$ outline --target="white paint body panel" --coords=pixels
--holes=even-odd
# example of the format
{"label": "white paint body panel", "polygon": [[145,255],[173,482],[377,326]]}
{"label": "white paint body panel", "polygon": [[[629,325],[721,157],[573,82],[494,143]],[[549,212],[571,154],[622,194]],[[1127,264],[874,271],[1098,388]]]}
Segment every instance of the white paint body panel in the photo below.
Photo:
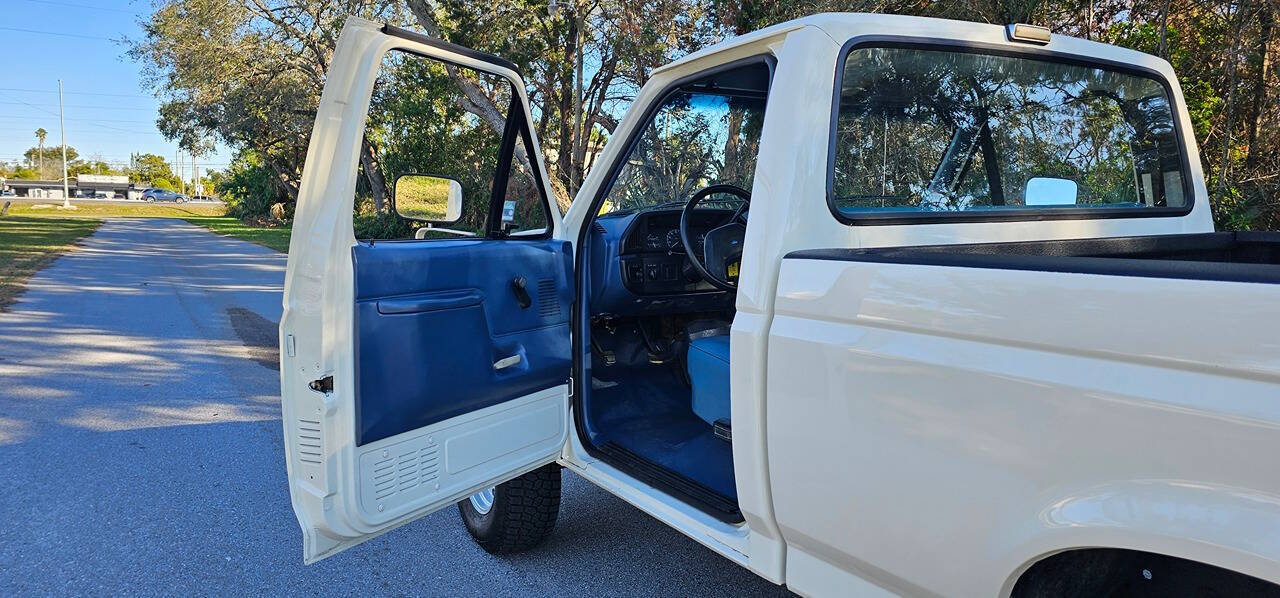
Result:
{"label": "white paint body panel", "polygon": [[[1195,208],[1184,217],[868,226],[841,225],[827,209],[826,185],[832,98],[840,48],[851,39],[880,35],[1024,48],[1006,41],[1001,26],[880,15],[826,14],[778,25],[698,52],[656,71],[612,136],[624,140],[644,125],[643,114],[673,81],[746,57],[769,53],[777,62],[763,130],[732,333],[731,372],[734,464],[744,525],[728,526],[588,455],[574,434],[561,437],[560,463],[721,554],[767,578],[808,595],[1003,595],[1036,558],[1075,547],[1121,547],[1161,552],[1280,582],[1280,478],[1266,462],[1280,444],[1280,320],[1272,316],[1280,288],[1256,284],[790,259],[783,256],[801,249],[875,247],[1209,232],[1214,229],[1194,138],[1186,138]],[[346,434],[351,357],[348,353],[350,286],[350,203],[300,204],[290,260],[283,331],[332,322],[319,337],[299,337],[298,354],[283,370],[286,440],[291,447],[300,437],[296,421],[323,415],[326,436]],[[331,509],[378,502],[354,477],[356,458],[379,459],[326,443],[323,467],[304,465],[290,452],[291,489],[311,554],[348,545],[308,531],[308,524],[340,535],[376,533],[430,511],[425,502],[402,507],[383,521],[336,519]],[[318,115],[302,195],[354,193],[354,156],[363,120],[341,123],[345,100],[378,66],[373,60],[335,67]],[[1170,80],[1182,131],[1192,131],[1175,75],[1167,63],[1150,55],[1055,35],[1041,50],[1144,67]],[[611,174],[602,168],[591,172],[554,236],[575,241],[594,216],[590,203]],[[324,372],[337,373],[334,396],[324,400],[297,390]],[[561,390],[527,399],[526,418],[566,397]],[[417,437],[385,441],[426,454],[434,442]],[[610,142],[597,163],[610,165],[626,147]]]}
{"label": "white paint body panel", "polygon": [[997,595],[1011,588],[1010,576],[1042,555],[1068,548],[1103,546],[1133,548],[1201,561],[1272,580],[1280,578],[1280,477],[1268,464],[1280,440],[1280,320],[1270,317],[1280,299],[1280,286],[1272,285],[967,268],[790,259],[783,262],[769,347],[768,440],[776,513],[790,549],[840,569],[855,571],[887,587],[913,594]]}
{"label": "white paint body panel", "polygon": [[[403,49],[499,75],[514,82],[526,115],[529,109],[524,87],[517,72],[470,57],[383,33],[379,24],[351,17],[341,34],[320,102],[299,193],[286,274],[283,315],[280,326],[282,407],[291,500],[303,534],[304,562],[320,560],[453,503],[481,489],[556,460],[568,437],[568,387],[563,385],[357,447],[355,443],[354,290],[352,251],[355,242],[352,219],[358,156],[373,85],[385,54],[392,49]],[[308,383],[332,375],[334,388],[327,394],[310,389]],[[559,209],[550,201],[554,236],[561,233]],[[534,162],[547,179],[539,151]]]}

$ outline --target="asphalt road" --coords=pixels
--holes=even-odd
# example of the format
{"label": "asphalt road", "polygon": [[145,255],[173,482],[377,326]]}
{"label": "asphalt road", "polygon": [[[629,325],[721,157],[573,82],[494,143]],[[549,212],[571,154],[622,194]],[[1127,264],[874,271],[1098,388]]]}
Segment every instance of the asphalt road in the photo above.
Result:
{"label": "asphalt road", "polygon": [[559,524],[551,539],[533,552],[499,558],[486,554],[470,541],[454,509],[447,509],[310,567],[301,565],[300,533],[287,494],[274,352],[285,256],[255,245],[217,236],[178,220],[109,220],[79,248],[34,277],[12,311],[0,316],[0,594],[156,594],[567,595],[777,595],[785,593],[567,471]]}

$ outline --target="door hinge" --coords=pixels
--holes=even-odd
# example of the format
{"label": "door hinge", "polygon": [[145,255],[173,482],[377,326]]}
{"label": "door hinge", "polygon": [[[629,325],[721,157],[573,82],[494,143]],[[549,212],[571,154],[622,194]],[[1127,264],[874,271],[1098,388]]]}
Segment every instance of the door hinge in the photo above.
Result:
{"label": "door hinge", "polygon": [[310,382],[309,386],[311,390],[322,393],[327,395],[331,393],[333,389],[333,376],[330,375]]}

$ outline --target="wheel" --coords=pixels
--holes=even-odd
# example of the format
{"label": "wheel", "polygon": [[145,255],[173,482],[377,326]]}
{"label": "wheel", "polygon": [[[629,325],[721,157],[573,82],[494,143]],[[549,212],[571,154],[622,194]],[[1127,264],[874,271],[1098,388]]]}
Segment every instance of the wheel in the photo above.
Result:
{"label": "wheel", "polygon": [[561,494],[561,473],[559,464],[551,464],[525,474],[517,478],[482,491],[458,503],[461,518],[469,533],[484,550],[492,554],[505,554],[528,550],[543,541],[552,531],[557,520]]}

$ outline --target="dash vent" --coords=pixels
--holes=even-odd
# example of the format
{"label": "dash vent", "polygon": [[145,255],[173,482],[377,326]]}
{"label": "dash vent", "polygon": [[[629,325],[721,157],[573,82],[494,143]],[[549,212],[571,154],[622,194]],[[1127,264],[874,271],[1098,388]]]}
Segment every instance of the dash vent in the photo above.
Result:
{"label": "dash vent", "polygon": [[384,500],[398,493],[407,491],[437,479],[439,471],[438,448],[435,444],[418,449],[414,449],[402,454],[391,456],[375,463],[373,473],[374,497],[378,500]]}
{"label": "dash vent", "polygon": [[299,457],[302,462],[314,464],[321,464],[323,457],[323,447],[320,422],[315,420],[298,419],[297,426],[298,433],[297,440]]}
{"label": "dash vent", "polygon": [[594,232],[602,235],[607,232],[604,226],[598,222],[594,222],[592,228]]}
{"label": "dash vent", "polygon": [[540,279],[537,284],[537,291],[538,313],[541,318],[551,318],[560,316],[561,312],[560,305],[557,295],[557,287],[555,279]]}

